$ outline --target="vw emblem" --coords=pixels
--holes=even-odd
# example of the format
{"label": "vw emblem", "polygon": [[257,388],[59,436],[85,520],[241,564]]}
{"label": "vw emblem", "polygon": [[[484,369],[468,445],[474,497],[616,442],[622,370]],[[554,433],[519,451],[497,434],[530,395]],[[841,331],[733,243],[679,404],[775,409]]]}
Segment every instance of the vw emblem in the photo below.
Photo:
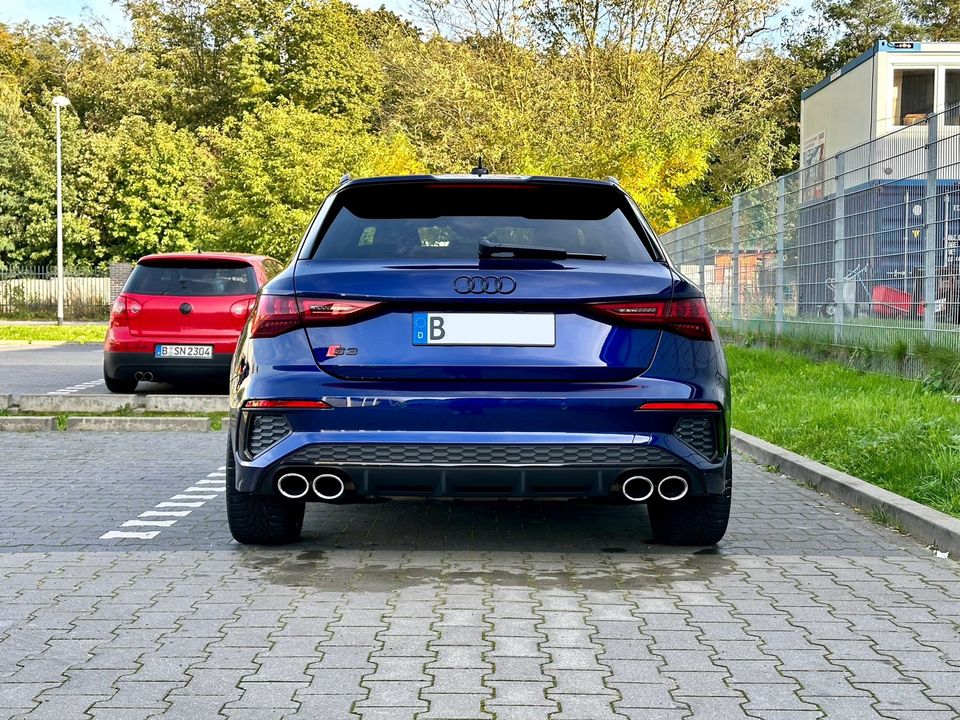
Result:
{"label": "vw emblem", "polygon": [[507,276],[464,276],[456,277],[454,284],[454,290],[460,294],[510,294],[515,291],[517,284],[513,277]]}

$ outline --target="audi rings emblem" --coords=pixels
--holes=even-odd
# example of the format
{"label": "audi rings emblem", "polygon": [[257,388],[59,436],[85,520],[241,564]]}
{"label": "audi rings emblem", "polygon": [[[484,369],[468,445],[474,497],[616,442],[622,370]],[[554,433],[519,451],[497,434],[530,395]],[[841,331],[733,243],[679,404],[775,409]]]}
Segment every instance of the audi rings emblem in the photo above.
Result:
{"label": "audi rings emblem", "polygon": [[509,276],[464,276],[456,277],[454,284],[455,291],[461,294],[510,294],[514,292],[517,286],[515,279]]}

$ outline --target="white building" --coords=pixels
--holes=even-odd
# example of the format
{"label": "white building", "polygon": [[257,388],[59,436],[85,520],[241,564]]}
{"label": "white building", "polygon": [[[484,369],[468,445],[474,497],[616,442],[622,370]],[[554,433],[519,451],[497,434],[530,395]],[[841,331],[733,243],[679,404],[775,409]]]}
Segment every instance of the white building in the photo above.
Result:
{"label": "white building", "polygon": [[[941,111],[960,103],[960,42],[897,42],[879,41],[877,45],[801,94],[801,167],[806,167],[850,148],[878,138],[902,127],[922,122],[928,114]],[[953,126],[958,124],[959,114],[952,119]]]}

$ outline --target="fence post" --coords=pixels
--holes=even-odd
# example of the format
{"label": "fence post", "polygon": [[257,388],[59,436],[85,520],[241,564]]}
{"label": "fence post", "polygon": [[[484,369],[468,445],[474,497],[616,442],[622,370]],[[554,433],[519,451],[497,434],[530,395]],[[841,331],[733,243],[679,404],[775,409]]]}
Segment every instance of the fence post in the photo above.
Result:
{"label": "fence post", "polygon": [[775,274],[775,335],[782,336],[784,316],[784,239],[785,217],[785,178],[781,176],[777,181],[776,239],[775,253],[776,257]]}
{"label": "fence post", "polygon": [[731,239],[732,243],[731,254],[731,272],[732,276],[731,301],[731,310],[732,326],[735,331],[740,331],[740,284],[739,261],[739,236],[740,204],[741,196],[738,194],[733,197],[731,219]]}
{"label": "fence post", "polygon": [[705,226],[704,216],[701,216],[698,220],[698,235],[699,257],[699,284],[702,291],[706,297],[705,276],[705,257],[706,249]]}
{"label": "fence post", "polygon": [[834,277],[835,283],[834,300],[834,342],[839,344],[843,337],[844,305],[842,301],[843,295],[843,279],[846,274],[845,269],[845,208],[844,185],[844,153],[836,154],[835,167],[834,229]]}
{"label": "fence post", "polygon": [[937,227],[938,171],[938,137],[937,130],[938,116],[930,115],[927,119],[928,128],[927,151],[927,168],[924,225],[924,261],[924,333],[927,339],[932,341],[936,328],[936,252],[937,244],[936,231]]}

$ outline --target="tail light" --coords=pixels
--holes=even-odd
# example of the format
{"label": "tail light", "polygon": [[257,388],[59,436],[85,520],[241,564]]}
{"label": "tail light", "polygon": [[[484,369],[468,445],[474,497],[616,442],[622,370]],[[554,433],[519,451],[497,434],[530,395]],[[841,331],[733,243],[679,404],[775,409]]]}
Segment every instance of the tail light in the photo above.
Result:
{"label": "tail light", "polygon": [[123,326],[127,324],[129,318],[138,316],[142,309],[142,305],[136,300],[120,294],[114,302],[112,307],[110,320],[112,325],[119,326]]}
{"label": "tail light", "polygon": [[230,313],[236,318],[245,320],[256,305],[256,298],[250,298],[248,299],[238,301],[232,304],[230,308]]}
{"label": "tail light", "polygon": [[274,337],[300,327],[344,324],[355,321],[380,303],[370,301],[310,298],[297,298],[289,296],[262,295],[256,305],[250,331],[251,337]]}
{"label": "tail light", "polygon": [[332,409],[332,406],[324,401],[318,400],[247,400],[242,407],[245,409]]}
{"label": "tail light", "polygon": [[599,303],[591,306],[604,315],[615,317],[623,323],[629,325],[657,328],[675,333],[692,339],[709,341],[715,339],[716,335],[704,298],[688,298],[662,301],[627,302],[617,303]]}
{"label": "tail light", "polygon": [[644,403],[636,409],[640,411],[662,411],[685,412],[690,411],[713,412],[717,412],[721,410],[721,406],[717,403],[713,402],[695,401],[654,401]]}

